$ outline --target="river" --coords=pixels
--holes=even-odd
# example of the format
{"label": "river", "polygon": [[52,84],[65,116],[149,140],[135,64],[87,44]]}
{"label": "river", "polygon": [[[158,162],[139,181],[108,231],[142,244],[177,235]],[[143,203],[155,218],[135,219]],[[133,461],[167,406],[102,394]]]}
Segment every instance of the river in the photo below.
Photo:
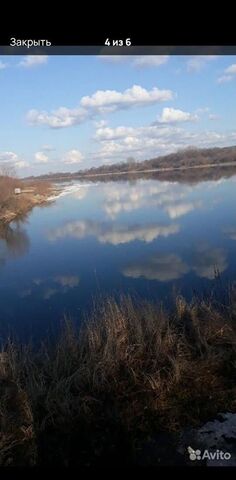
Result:
{"label": "river", "polygon": [[170,304],[174,293],[180,293],[189,298],[193,295],[209,292],[215,283],[216,275],[225,285],[235,280],[236,264],[236,176],[227,179],[223,178],[216,181],[205,181],[194,184],[141,179],[130,182],[126,181],[98,183],[87,183],[73,182],[63,185],[63,193],[44,207],[37,207],[23,220],[0,229],[0,319],[2,337],[12,330],[19,337],[31,336],[34,340],[57,330],[64,315],[68,315],[78,323],[91,306],[93,300],[104,295],[118,295],[122,293],[129,293],[134,296]]}

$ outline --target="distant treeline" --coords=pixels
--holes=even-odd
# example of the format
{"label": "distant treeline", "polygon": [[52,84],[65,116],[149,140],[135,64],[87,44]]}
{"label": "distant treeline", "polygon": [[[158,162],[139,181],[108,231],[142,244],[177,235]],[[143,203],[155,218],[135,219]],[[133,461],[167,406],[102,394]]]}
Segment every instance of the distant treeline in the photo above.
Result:
{"label": "distant treeline", "polygon": [[132,158],[127,159],[127,161],[113,164],[108,164],[77,171],[73,173],[69,172],[61,173],[51,173],[40,176],[40,178],[53,180],[54,179],[71,179],[79,177],[92,177],[96,175],[117,175],[127,173],[129,176],[136,172],[141,172],[150,170],[161,169],[183,169],[191,167],[204,166],[207,168],[208,165],[217,165],[231,163],[235,162],[236,166],[236,146],[231,147],[202,149],[192,148],[188,148],[168,155],[156,157],[152,159],[146,160],[141,162],[137,162]]}
{"label": "distant treeline", "polygon": [[[89,182],[97,183],[98,181],[103,183],[108,182],[123,182],[125,181],[134,183],[140,179],[174,182],[184,183],[193,185],[205,181],[216,181],[222,178],[229,178],[236,174],[236,161],[234,165],[228,165],[202,168],[187,169],[155,171],[149,172],[150,171],[142,172],[128,172],[125,174],[118,173],[114,175],[113,173],[100,176],[89,176]],[[82,181],[88,181],[88,177],[85,176],[77,177]]]}

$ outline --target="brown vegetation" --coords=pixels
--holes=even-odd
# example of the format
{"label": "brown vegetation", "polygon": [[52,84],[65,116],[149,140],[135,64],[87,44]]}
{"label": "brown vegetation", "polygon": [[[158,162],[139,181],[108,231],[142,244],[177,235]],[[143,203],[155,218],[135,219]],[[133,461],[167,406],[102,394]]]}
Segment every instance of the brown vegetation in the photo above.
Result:
{"label": "brown vegetation", "polygon": [[[201,167],[209,168],[210,165],[219,166],[221,165],[234,164],[236,168],[236,146],[231,147],[199,149],[194,147],[185,149],[168,155],[156,157],[152,159],[139,162],[136,161],[132,158],[128,158],[126,162],[122,162],[114,164],[108,164],[83,170],[73,173],[68,172],[43,175],[39,178],[50,179],[60,179],[87,178],[91,179],[96,178],[97,182],[103,180],[102,176],[104,175],[113,177],[112,179],[116,179],[115,177],[121,175],[133,176],[135,172],[142,174],[146,172],[145,171],[162,169],[165,175],[178,175],[178,169],[185,169]],[[175,168],[177,170],[171,173]]]}
{"label": "brown vegetation", "polygon": [[[215,181],[224,178],[229,178],[236,175],[236,162],[235,165],[229,165],[199,168],[180,169],[176,169],[151,172],[147,171],[121,174],[112,174],[112,173],[100,176],[89,176],[89,181],[97,183],[98,181],[103,183],[108,182],[122,182],[126,181],[131,182],[135,182],[140,179],[161,181],[176,182],[190,184],[195,184],[206,181]],[[88,178],[85,176],[80,178],[81,181],[88,181]]]}
{"label": "brown vegetation", "polygon": [[[14,219],[16,219],[30,211],[34,206],[45,202],[52,193],[52,189],[51,184],[47,181],[39,181],[25,182],[21,180],[10,176],[6,175],[0,175],[0,222],[5,222],[7,223]],[[20,188],[22,192],[21,194],[15,194],[15,188]]]}
{"label": "brown vegetation", "polygon": [[7,353],[0,353],[0,465],[11,466],[19,466],[34,465],[36,460],[36,445],[34,439],[33,418],[26,393],[12,380],[12,374],[8,360],[9,360]]}
{"label": "brown vegetation", "polygon": [[49,192],[51,194],[50,190],[52,189],[52,185],[49,181],[45,180],[34,180],[26,182],[25,180],[23,183],[23,189],[26,190],[33,190],[36,194],[41,195],[48,195]]}
{"label": "brown vegetation", "polygon": [[185,168],[201,166],[207,166],[211,164],[216,165],[226,163],[236,163],[236,147],[227,147],[223,148],[200,149],[196,148],[187,148],[171,154],[157,157],[152,159],[139,162],[123,162],[115,164],[109,164],[83,171],[77,172],[86,175],[101,174],[127,172],[157,169],[164,169]]}
{"label": "brown vegetation", "polygon": [[20,186],[20,181],[14,178],[13,178],[6,176],[0,176],[0,217],[6,209],[12,204],[14,197],[13,192],[14,194],[14,189]]}
{"label": "brown vegetation", "polygon": [[[236,411],[235,369],[236,365],[236,321],[233,305],[225,307],[214,305],[213,300],[203,301],[195,299],[189,304],[181,297],[177,298],[174,310],[168,313],[162,307],[146,302],[135,304],[130,297],[124,297],[118,302],[113,299],[108,299],[95,308],[78,333],[67,319],[60,339],[52,345],[49,341],[43,342],[40,348],[35,351],[31,346],[17,346],[10,342],[5,348],[11,372],[11,379],[27,396],[30,409],[33,413],[39,465],[107,465],[121,462],[131,464],[137,460],[138,447],[144,438],[161,431],[178,432],[184,425],[197,425],[222,411]],[[6,462],[11,453],[9,449],[2,463]],[[3,407],[0,413],[4,418]]]}

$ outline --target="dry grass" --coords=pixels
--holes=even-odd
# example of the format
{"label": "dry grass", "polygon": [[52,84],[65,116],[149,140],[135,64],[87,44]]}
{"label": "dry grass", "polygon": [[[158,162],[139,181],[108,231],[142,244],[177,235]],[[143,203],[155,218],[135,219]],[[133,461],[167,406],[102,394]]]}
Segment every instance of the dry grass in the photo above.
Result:
{"label": "dry grass", "polygon": [[[16,218],[20,217],[28,212],[36,205],[46,201],[47,197],[51,195],[51,183],[44,181],[24,182],[21,180],[5,175],[0,175],[0,221],[7,223]],[[20,187],[23,192],[27,192],[16,196],[13,189]]]}
{"label": "dry grass", "polygon": [[0,213],[10,206],[12,206],[12,205],[14,198],[13,193],[15,188],[20,186],[21,182],[17,179],[6,176],[1,176],[0,174]]}
{"label": "dry grass", "polygon": [[24,182],[24,188],[30,188],[34,189],[37,194],[42,195],[47,195],[50,191],[52,187],[52,186],[51,182],[44,180],[33,180],[35,181],[30,181]]}
{"label": "dry grass", "polygon": [[113,299],[108,299],[95,308],[78,333],[72,326],[70,321],[66,320],[61,337],[53,346],[48,340],[35,352],[31,346],[17,346],[11,343],[6,346],[13,382],[27,394],[34,418],[34,425],[38,447],[39,464],[83,465],[114,461],[129,461],[135,453],[135,446],[139,439],[159,431],[177,431],[186,425],[196,425],[221,411],[236,410],[235,370],[236,366],[236,329],[235,318],[232,308],[217,309],[212,303],[194,300],[188,305],[182,297],[177,297],[175,310],[168,314],[160,307],[144,302],[137,305],[128,297],[122,297],[118,303]]}

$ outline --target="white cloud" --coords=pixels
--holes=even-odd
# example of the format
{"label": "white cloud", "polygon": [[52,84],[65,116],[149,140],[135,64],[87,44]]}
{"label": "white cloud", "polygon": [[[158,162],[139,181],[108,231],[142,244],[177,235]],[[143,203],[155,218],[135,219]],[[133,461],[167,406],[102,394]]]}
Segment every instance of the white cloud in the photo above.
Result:
{"label": "white cloud", "polygon": [[[115,140],[123,143],[126,148],[131,144],[138,142],[137,144],[137,148],[143,148],[143,141],[151,141],[155,140],[156,145],[160,140],[163,144],[165,138],[169,140],[169,135],[175,133],[178,135],[182,130],[174,126],[162,125],[155,123],[155,124],[137,128],[124,126],[120,126],[115,128],[106,127],[97,129],[95,136],[95,139],[105,143],[102,143],[111,146],[113,141]],[[110,146],[109,149],[114,150]],[[120,145],[118,143],[113,145]]]}
{"label": "white cloud", "polygon": [[132,56],[130,55],[104,55],[100,54],[97,58],[100,60],[104,61],[106,63],[118,64],[127,62],[130,59],[132,59]]}
{"label": "white cloud", "polygon": [[23,160],[19,160],[15,162],[14,165],[15,168],[20,168],[18,169],[29,167],[29,163]]}
{"label": "white cloud", "polygon": [[144,56],[139,56],[134,59],[132,63],[133,66],[138,67],[157,67],[164,64],[168,62],[169,58],[170,58],[169,55],[142,55]]}
{"label": "white cloud", "polygon": [[202,70],[205,66],[205,65],[211,61],[216,59],[217,57],[217,55],[196,55],[187,60],[187,70],[190,72],[198,72]]}
{"label": "white cloud", "polygon": [[5,151],[7,152],[0,152],[0,161],[5,162],[13,162],[18,160],[18,155],[16,153],[9,151]]}
{"label": "white cloud", "polygon": [[107,125],[107,121],[103,119],[102,120],[96,121],[95,120],[94,124],[97,129],[105,127]]}
{"label": "white cloud", "polygon": [[215,121],[213,120],[219,120],[220,119],[220,115],[216,114],[214,114],[210,113],[208,116],[209,120]]}
{"label": "white cloud", "polygon": [[169,108],[171,107],[167,107],[163,109],[159,122],[164,123],[175,123],[182,122],[195,121],[199,118],[196,114],[192,114],[188,112],[183,111],[179,109]]}
{"label": "white cloud", "polygon": [[129,135],[133,135],[135,133],[135,129],[132,127],[126,127],[122,126],[114,128],[106,127],[99,126],[96,131],[95,138],[95,139],[100,140],[112,140],[116,139],[123,138]]}
{"label": "white cloud", "polygon": [[217,81],[220,84],[227,83],[231,81],[232,79],[233,81],[233,76],[231,75],[223,75],[219,77]]}
{"label": "white cloud", "polygon": [[18,169],[24,168],[29,166],[29,163],[21,159],[16,153],[9,151],[5,152],[0,152],[0,162],[4,165],[5,165]]}
{"label": "white cloud", "polygon": [[63,162],[66,164],[76,164],[81,163],[84,157],[80,151],[76,149],[72,149],[65,154],[63,158]]}
{"label": "white cloud", "polygon": [[46,152],[51,152],[55,150],[55,149],[52,145],[46,144],[42,146],[42,150]]}
{"label": "white cloud", "polygon": [[71,109],[65,107],[61,107],[49,113],[45,111],[40,111],[33,109],[28,112],[27,117],[29,123],[33,125],[46,125],[55,128],[61,128],[83,123],[84,121],[97,115],[140,106],[151,105],[173,99],[173,92],[170,90],[162,90],[155,87],[149,91],[138,85],[133,85],[133,87],[127,89],[123,92],[119,92],[115,90],[99,90],[90,96],[85,96],[81,98],[79,106],[77,108]]}
{"label": "white cloud", "polygon": [[195,111],[196,114],[204,114],[209,112],[210,110],[210,108],[208,107],[199,107],[201,108],[197,108]]}
{"label": "white cloud", "polygon": [[81,106],[90,109],[95,109],[101,113],[115,111],[120,109],[124,109],[132,107],[155,104],[156,103],[169,100],[173,98],[173,94],[171,90],[161,90],[156,87],[149,91],[142,87],[138,85],[132,85],[134,86],[128,89],[123,92],[119,92],[115,90],[108,90],[104,91],[100,90],[96,92],[91,96],[82,97],[81,102]]}
{"label": "white cloud", "polygon": [[42,65],[47,63],[48,59],[48,56],[46,55],[27,55],[17,65],[26,68],[30,68]]}
{"label": "white cloud", "polygon": [[2,70],[6,68],[7,68],[8,65],[0,60],[0,70]]}
{"label": "white cloud", "polygon": [[[217,132],[213,130],[195,131],[189,131],[180,126],[182,122],[163,122],[157,121],[150,125],[139,127],[120,126],[113,128],[107,126],[103,128],[98,128],[95,135],[95,139],[100,145],[100,149],[89,154],[95,159],[110,163],[117,161],[126,161],[127,157],[132,156],[138,161],[163,155],[183,149],[189,146],[204,148],[229,146],[235,143],[236,139],[236,131]],[[163,116],[167,120],[181,117],[186,119],[186,112],[182,112],[185,114],[173,114],[172,116],[172,112],[167,116]]]}
{"label": "white cloud", "polygon": [[218,78],[217,82],[220,84],[227,83],[231,81],[235,78],[236,78],[236,64],[233,64],[231,65],[225,69],[223,75]]}
{"label": "white cloud", "polygon": [[152,67],[158,67],[162,65],[167,63],[170,57],[169,55],[101,55],[100,54],[99,59],[108,63],[117,64],[124,63],[128,63],[133,67],[137,68]]}
{"label": "white cloud", "polygon": [[28,122],[32,125],[46,125],[52,128],[58,128],[67,127],[79,124],[85,121],[88,117],[88,112],[80,107],[73,109],[69,109],[64,107],[60,107],[60,108],[51,112],[50,114],[45,111],[40,112],[34,109],[30,110],[27,114],[27,118]]}
{"label": "white cloud", "polygon": [[45,153],[41,152],[36,152],[35,155],[35,159],[36,163],[41,164],[49,163],[48,162],[49,158]]}
{"label": "white cloud", "polygon": [[227,74],[231,74],[236,75],[236,64],[233,64],[231,65],[225,69],[225,73]]}

